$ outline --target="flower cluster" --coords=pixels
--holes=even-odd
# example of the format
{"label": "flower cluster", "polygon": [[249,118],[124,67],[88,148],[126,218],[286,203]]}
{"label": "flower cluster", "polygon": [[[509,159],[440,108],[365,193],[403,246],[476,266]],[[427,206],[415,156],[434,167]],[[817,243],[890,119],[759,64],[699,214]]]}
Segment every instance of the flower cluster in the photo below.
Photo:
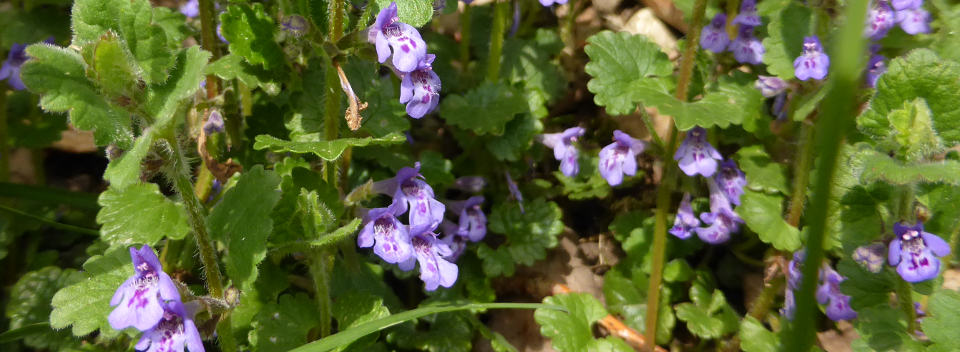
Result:
{"label": "flower cluster", "polygon": [[[25,51],[28,44],[13,43],[8,54],[7,58],[0,67],[0,81],[1,81],[6,79],[9,86],[15,90],[22,90],[26,88],[21,79],[20,74],[21,66],[29,59]],[[43,41],[45,43],[50,44],[54,44],[54,38],[52,36]]]}
{"label": "flower cluster", "polygon": [[728,50],[732,52],[738,62],[758,65],[762,63],[762,58],[765,50],[760,40],[753,35],[754,28],[762,24],[761,19],[757,13],[755,0],[746,0],[741,3],[739,14],[734,18],[733,23],[739,25],[737,38],[731,41],[726,31],[727,21],[727,14],[719,13],[714,17],[709,25],[703,28],[700,38],[700,46],[717,54]]}
{"label": "flower cluster", "polygon": [[431,69],[435,56],[427,53],[427,45],[415,27],[399,21],[396,2],[392,3],[380,11],[374,24],[369,28],[368,41],[375,44],[379,62],[383,63],[392,56],[392,65],[401,77],[401,84],[400,103],[406,103],[406,111],[409,116],[419,119],[438,106],[441,83],[438,75]]}
{"label": "flower cluster", "polygon": [[[687,239],[695,232],[702,241],[713,244],[719,244],[727,241],[732,233],[738,232],[743,221],[733,209],[733,205],[739,205],[746,181],[745,176],[733,160],[724,160],[720,154],[706,139],[706,130],[700,127],[689,130],[685,139],[674,155],[682,171],[689,176],[703,175],[706,179],[710,194],[710,212],[701,213],[697,219],[690,203],[690,194],[685,194],[678,210],[674,225],[669,232],[678,238]],[[701,221],[708,226],[700,227]]]}
{"label": "flower cluster", "polygon": [[572,145],[575,141],[585,133],[585,129],[581,127],[571,127],[559,133],[549,133],[538,136],[538,140],[546,146],[553,149],[555,159],[561,162],[560,167],[561,172],[568,177],[574,177],[579,173],[578,156],[579,154],[577,148]]}
{"label": "flower cluster", "polygon": [[888,259],[889,264],[897,267],[897,272],[905,281],[914,283],[933,279],[939,274],[940,264],[939,258],[950,254],[950,246],[941,238],[933,234],[925,232],[922,223],[911,226],[900,223],[895,223],[893,228],[895,237],[889,244]]}
{"label": "flower cluster", "polygon": [[886,70],[886,57],[878,54],[880,47],[876,42],[884,37],[898,23],[904,32],[911,35],[930,33],[930,14],[922,8],[923,0],[873,0],[868,9],[866,27],[864,31],[864,36],[872,40],[875,44],[871,46],[871,56],[867,64],[866,85],[874,88],[878,79]]}
{"label": "flower cluster", "polygon": [[183,304],[176,286],[168,275],[162,269],[159,261],[151,246],[145,245],[138,250],[132,247],[129,249],[135,273],[118,288],[112,298],[110,304],[117,307],[108,316],[108,323],[115,329],[121,330],[132,326],[144,333],[135,347],[141,351],[158,351],[183,350],[184,343],[190,352],[204,352],[202,341],[193,319],[195,308],[191,303]]}
{"label": "flower cluster", "polygon": [[[637,170],[636,156],[642,153],[646,147],[646,142],[634,138],[628,134],[616,129],[613,133],[613,142],[600,150],[599,155],[598,168],[600,173],[607,181],[609,185],[616,186],[622,183],[623,175],[634,176]],[[549,133],[538,136],[538,140],[545,145],[553,149],[555,159],[561,162],[560,167],[561,172],[568,177],[575,177],[579,172],[579,167],[577,159],[579,154],[573,143],[586,132],[582,127],[571,127],[560,133]]]}
{"label": "flower cluster", "polygon": [[[391,204],[384,208],[371,209],[364,218],[364,225],[358,234],[357,241],[359,247],[373,247],[374,253],[388,263],[396,264],[404,271],[412,270],[417,262],[420,267],[420,277],[429,292],[441,286],[450,288],[458,278],[458,267],[453,263],[465,247],[467,241],[476,242],[482,240],[486,233],[486,218],[482,210],[483,196],[474,196],[466,200],[449,202],[449,209],[459,215],[458,224],[445,220],[444,215],[448,207],[436,199],[432,187],[425,182],[419,172],[421,165],[417,162],[413,168],[405,167],[399,170],[396,177],[374,183],[373,190],[393,197]],[[404,225],[397,217],[408,212],[408,224]],[[447,236],[442,239],[434,232],[440,227]],[[483,186],[471,188],[478,190]]]}
{"label": "flower cluster", "polygon": [[[851,297],[842,293],[839,284],[846,279],[825,263],[818,272],[819,281],[816,296],[818,303],[826,305],[826,316],[834,321],[849,320],[856,318],[857,314],[850,305]],[[799,290],[802,276],[801,265],[805,258],[805,252],[801,250],[793,253],[793,259],[787,264],[787,285],[785,293],[785,302],[781,314],[789,319],[793,319],[795,308],[794,291]]]}

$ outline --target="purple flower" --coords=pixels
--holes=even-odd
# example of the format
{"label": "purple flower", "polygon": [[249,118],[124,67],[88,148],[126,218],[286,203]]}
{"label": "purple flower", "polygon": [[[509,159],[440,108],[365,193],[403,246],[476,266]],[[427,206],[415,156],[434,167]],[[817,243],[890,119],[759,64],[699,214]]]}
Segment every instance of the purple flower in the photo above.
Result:
{"label": "purple flower", "polygon": [[819,303],[827,305],[826,310],[827,317],[834,321],[849,320],[856,318],[857,314],[850,305],[850,296],[843,294],[840,290],[839,284],[846,279],[832,269],[828,267],[821,271],[821,283],[816,293],[816,297]]}
{"label": "purple flower", "polygon": [[560,133],[550,133],[541,135],[538,140],[545,145],[553,149],[555,159],[561,162],[560,167],[561,172],[568,177],[573,177],[577,175],[579,171],[578,159],[578,150],[574,147],[573,143],[585,133],[585,129],[581,127],[571,127]]}
{"label": "purple flower", "polygon": [[741,4],[739,14],[734,18],[733,23],[742,25],[743,26],[748,26],[753,27],[761,25],[761,18],[757,13],[756,4],[756,0],[744,0]]}
{"label": "purple flower", "polygon": [[921,7],[923,3],[923,0],[892,0],[891,3],[894,10],[899,11],[912,9],[916,9]]}
{"label": "purple flower", "polygon": [[877,0],[868,10],[865,32],[865,36],[874,40],[878,40],[884,37],[894,24],[894,13],[885,0]]}
{"label": "purple flower", "polygon": [[885,248],[883,244],[875,243],[874,244],[858,247],[854,252],[852,256],[853,260],[863,266],[871,272],[878,273],[882,270],[885,259],[884,256]]}
{"label": "purple flower", "polygon": [[555,4],[566,4],[568,0],[539,0],[542,6],[546,7],[551,6]]}
{"label": "purple flower", "polygon": [[820,42],[817,36],[804,37],[803,54],[794,60],[795,75],[799,80],[804,81],[811,78],[818,80],[824,79],[827,75],[830,63],[829,57],[824,53]]}
{"label": "purple flower", "polygon": [[[458,276],[458,269],[456,265],[442,258],[454,254],[449,246],[436,238],[436,234],[432,233],[427,227],[421,226],[416,227],[411,227],[410,231],[413,235],[411,241],[414,251],[415,258],[420,267],[420,278],[425,284],[426,291],[432,291],[436,289],[440,286],[449,287],[453,286]],[[402,270],[411,270],[414,265],[414,258],[411,258],[399,265]]]}
{"label": "purple flower", "polygon": [[805,251],[802,249],[794,252],[793,257],[788,263],[787,270],[787,277],[788,287],[795,290],[799,289],[802,277],[802,273],[801,266],[805,258]]}
{"label": "purple flower", "polygon": [[299,37],[306,33],[309,28],[309,24],[307,20],[303,17],[298,15],[290,15],[285,17],[281,23],[281,28],[285,31],[295,36],[295,37]]}
{"label": "purple flower", "polygon": [[484,197],[480,196],[474,196],[464,201],[459,201],[449,202],[449,206],[452,211],[459,214],[458,226],[457,233],[470,239],[470,241],[475,242],[482,240],[486,233],[486,225],[487,221],[485,215],[482,210],[481,206],[484,201]]}
{"label": "purple flower", "polygon": [[867,65],[866,82],[870,87],[875,87],[878,80],[881,75],[886,72],[887,68],[885,63],[886,57],[878,54],[871,55],[871,57]]}
{"label": "purple flower", "polygon": [[451,262],[456,262],[459,257],[463,253],[467,246],[467,238],[459,235],[454,232],[446,232],[445,236],[439,240],[444,244],[448,246],[451,250],[451,254],[443,256],[443,258]]}
{"label": "purple flower", "polygon": [[786,91],[787,83],[783,80],[775,76],[769,76],[759,75],[754,87],[762,92],[761,93],[764,97],[768,98],[776,96]]}
{"label": "purple flower", "polygon": [[163,301],[180,301],[180,296],[176,286],[171,279],[162,269],[158,258],[149,245],[144,245],[138,250],[133,247],[128,248],[136,272],[117,289],[110,302],[111,306],[118,306],[108,315],[108,321],[113,329],[120,330],[132,326],[141,331],[146,331],[158,323],[164,315]]}
{"label": "purple flower", "polygon": [[227,44],[231,43],[223,36],[222,27],[222,23],[218,23],[216,30],[216,32],[218,39],[222,42],[226,44]]}
{"label": "purple flower", "polygon": [[736,205],[740,205],[740,198],[744,191],[743,189],[747,184],[744,173],[738,167],[735,161],[728,159],[720,163],[719,170],[714,177],[720,189],[731,202]]}
{"label": "purple flower", "polygon": [[376,192],[393,196],[393,203],[390,207],[395,210],[394,215],[400,215],[410,210],[409,219],[409,226],[415,226],[427,224],[434,228],[442,221],[445,208],[443,204],[435,199],[433,189],[423,180],[423,176],[419,174],[420,163],[416,162],[414,168],[402,167],[394,178],[375,182],[373,188]]}
{"label": "purple flower", "polygon": [[725,29],[727,19],[726,15],[722,13],[718,13],[713,19],[709,25],[703,28],[700,38],[700,44],[703,48],[711,51],[715,53],[721,53],[726,50],[727,46],[730,42],[729,37]]}
{"label": "purple flower", "polygon": [[708,143],[706,139],[706,130],[700,127],[695,127],[688,131],[685,139],[675,153],[674,159],[677,160],[680,168],[687,176],[694,176],[699,174],[705,177],[711,177],[715,173],[717,166],[717,161],[722,159],[722,157],[713,146]]}
{"label": "purple flower", "polygon": [[710,190],[710,204],[711,212],[701,214],[700,217],[703,222],[710,226],[705,228],[701,227],[696,229],[699,238],[705,242],[712,244],[718,244],[726,242],[730,237],[731,233],[739,231],[739,226],[743,221],[732,209],[729,201],[724,193],[719,188],[713,178],[707,178],[707,182]]}
{"label": "purple flower", "polygon": [[599,154],[599,158],[598,167],[601,174],[612,187],[618,185],[622,182],[624,174],[631,176],[635,175],[637,170],[636,156],[644,151],[646,146],[645,142],[638,140],[619,130],[614,130],[613,135],[614,143],[609,144],[602,149]]}
{"label": "purple flower", "polygon": [[924,33],[929,33],[930,29],[929,25],[930,19],[929,13],[925,10],[919,7],[914,9],[898,10],[896,13],[896,21],[906,33],[913,35]]}
{"label": "purple flower", "polygon": [[203,130],[207,135],[211,135],[215,133],[224,132],[224,122],[223,118],[221,114],[218,110],[212,110],[203,126]]}
{"label": "purple flower", "polygon": [[739,29],[739,35],[732,42],[729,49],[732,51],[736,60],[741,63],[757,64],[761,64],[763,55],[765,50],[760,40],[753,36],[753,27],[742,25]]}
{"label": "purple flower", "polygon": [[516,183],[512,178],[508,171],[504,171],[507,183],[508,189],[512,197],[517,201],[521,211],[521,213],[525,213],[523,206],[523,197]]}
{"label": "purple flower", "polygon": [[368,35],[368,41],[375,43],[379,62],[383,64],[391,54],[391,47],[393,54],[393,66],[400,72],[411,72],[419,68],[421,62],[426,58],[426,44],[417,30],[413,26],[400,22],[397,12],[397,6],[394,1],[388,6],[380,11],[374,24],[370,29]]}
{"label": "purple flower", "polygon": [[441,89],[441,82],[438,76],[432,69],[431,65],[435,58],[434,54],[427,54],[414,71],[403,74],[401,85],[400,103],[407,103],[406,108],[407,114],[413,118],[419,119],[434,109],[438,105],[439,99],[439,92]]}
{"label": "purple flower", "polygon": [[[25,51],[27,44],[13,43],[8,54],[8,56],[0,68],[0,80],[6,79],[9,86],[14,90],[22,90],[26,88],[21,79],[20,74],[21,66],[29,59]],[[50,44],[54,44],[54,38],[52,36],[43,41],[45,43]]]}
{"label": "purple flower", "polygon": [[673,227],[668,232],[681,239],[686,239],[691,236],[695,228],[700,227],[700,222],[694,213],[690,203],[691,195],[685,192],[683,198],[679,206]]}
{"label": "purple flower", "polygon": [[486,186],[487,182],[485,178],[481,176],[463,176],[455,180],[452,187],[459,189],[466,192],[474,193],[479,192]]}
{"label": "purple flower", "polygon": [[199,5],[198,0],[189,0],[179,7],[179,12],[185,16],[189,18],[196,18],[199,14]]}
{"label": "purple flower", "polygon": [[357,243],[360,248],[374,247],[374,253],[387,262],[396,264],[408,260],[413,254],[407,227],[400,222],[394,215],[398,203],[394,203],[390,207],[373,209],[364,217],[365,224],[358,234]]}
{"label": "purple flower", "polygon": [[163,308],[162,317],[151,329],[145,332],[135,347],[136,351],[155,352],[183,351],[184,343],[189,352],[203,352],[204,349],[201,338],[193,319],[194,311],[193,307],[187,307],[179,301],[174,300],[166,303]]}
{"label": "purple flower", "polygon": [[781,315],[792,321],[794,317],[795,311],[795,300],[794,296],[793,289],[789,287],[785,288],[784,301],[784,307],[780,311]]}
{"label": "purple flower", "polygon": [[919,282],[933,279],[939,274],[940,262],[938,258],[950,254],[950,247],[944,240],[933,234],[924,232],[922,222],[910,227],[899,222],[894,224],[894,233],[896,237],[889,245],[888,254],[888,261],[890,265],[897,266],[897,272],[907,282]]}

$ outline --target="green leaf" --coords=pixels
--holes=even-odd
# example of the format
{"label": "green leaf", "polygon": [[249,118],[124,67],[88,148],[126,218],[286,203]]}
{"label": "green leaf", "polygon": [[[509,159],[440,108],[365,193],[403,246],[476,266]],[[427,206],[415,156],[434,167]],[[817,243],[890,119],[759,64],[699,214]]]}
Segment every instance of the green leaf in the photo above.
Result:
{"label": "green leaf", "polygon": [[763,61],[767,66],[767,70],[772,74],[784,80],[790,80],[794,78],[793,60],[802,54],[803,42],[804,37],[814,34],[815,21],[813,11],[807,7],[795,2],[783,1],[765,1],[758,4],[758,11],[762,13],[774,10],[779,12],[772,13],[767,28],[768,38],[764,38],[762,43],[766,51],[763,57]]}
{"label": "green leaf", "polygon": [[791,194],[786,175],[786,168],[783,164],[773,161],[769,156],[762,145],[755,145],[749,147],[741,148],[735,155],[735,159],[745,174],[748,183],[747,187],[754,190],[768,192],[779,192],[782,194],[787,195]]}
{"label": "green leaf", "polygon": [[488,228],[494,233],[504,234],[507,238],[507,242],[497,249],[502,251],[503,245],[510,254],[515,262],[530,266],[536,261],[546,258],[546,249],[555,247],[558,243],[557,236],[563,231],[562,212],[556,203],[545,201],[542,197],[526,204],[523,213],[515,203],[503,203],[495,205],[488,219],[489,223]]}
{"label": "green leaf", "polygon": [[41,95],[40,105],[49,112],[69,112],[71,123],[79,129],[93,130],[96,144],[100,146],[115,143],[122,148],[128,147],[132,141],[131,123],[127,113],[113,107],[104,100],[99,91],[85,76],[87,67],[80,55],[71,50],[46,44],[35,44],[27,48],[27,53],[32,59],[27,61],[21,68],[21,76],[26,86],[33,92]]}
{"label": "green leaf", "polygon": [[482,265],[484,274],[490,277],[505,276],[510,277],[515,273],[515,267],[514,260],[510,254],[510,253],[505,250],[499,250],[490,248],[486,243],[480,243],[480,244],[477,250],[477,256],[482,259]]}
{"label": "green leaf", "polygon": [[923,351],[922,346],[914,340],[906,330],[906,318],[900,310],[888,305],[862,309],[857,311],[859,317],[853,322],[862,340],[866,341],[869,347],[877,351]]}
{"label": "green leaf", "polygon": [[153,8],[153,23],[165,32],[167,39],[167,44],[169,48],[174,49],[179,48],[182,41],[191,30],[187,27],[184,16],[178,12],[169,8],[160,6]]}
{"label": "green leaf", "polygon": [[[156,84],[165,82],[168,76],[168,72],[174,65],[176,61],[167,38],[167,32],[162,28],[154,23],[154,10],[148,0],[134,0],[129,3],[129,10],[123,12],[123,16],[119,17],[119,27],[126,44],[142,71],[142,77],[147,84]],[[174,43],[179,44],[179,40]]]}
{"label": "green leaf", "polygon": [[163,85],[153,86],[148,90],[146,108],[155,120],[154,126],[164,129],[171,128],[177,111],[182,108],[182,104],[184,100],[192,97],[200,88],[200,84],[204,79],[203,70],[212,54],[201,49],[197,46],[193,46],[184,51],[180,51],[176,59],[177,67]]}
{"label": "green leaf", "polygon": [[645,105],[657,108],[660,114],[672,116],[678,129],[683,130],[688,130],[696,126],[707,127],[718,126],[724,129],[731,124],[738,125],[747,118],[755,119],[758,115],[763,114],[763,99],[761,93],[753,87],[753,82],[747,74],[740,72],[734,72],[732,76],[721,76],[717,90],[710,90],[704,93],[704,97],[700,100],[695,102],[687,102],[678,100],[670,92],[671,88],[665,81],[648,80],[636,85],[632,92],[637,101],[642,101]]}
{"label": "green leaf", "polygon": [[254,149],[258,150],[267,149],[277,152],[312,153],[325,160],[331,161],[337,160],[346,148],[351,147],[361,147],[369,145],[387,145],[403,143],[407,140],[401,133],[393,133],[381,138],[374,138],[370,137],[360,138],[343,138],[330,141],[292,141],[282,140],[269,135],[258,135],[254,144]]}
{"label": "green leaf", "polygon": [[424,331],[410,324],[397,327],[387,335],[387,341],[395,344],[402,349],[435,352],[470,352],[472,348],[473,330],[466,312],[452,312],[439,314],[423,318],[423,322],[429,322],[430,328]]}
{"label": "green leaf", "polygon": [[683,303],[676,306],[676,317],[686,322],[688,328],[693,334],[703,338],[717,338],[735,331],[739,326],[740,320],[719,289],[714,289],[710,295],[709,290],[699,279],[691,286],[689,294],[693,303]]}
{"label": "green leaf", "polygon": [[741,197],[741,205],[736,208],[736,212],[741,216],[748,227],[757,234],[761,241],[771,244],[779,250],[793,252],[801,247],[799,230],[789,224],[784,220],[782,207],[783,197],[776,195],[771,195],[750,190],[746,190]]}
{"label": "green leaf", "polygon": [[426,24],[432,19],[434,11],[433,8],[433,0],[376,0],[377,6],[380,10],[389,6],[391,2],[396,2],[397,5],[399,21],[410,25],[414,27],[420,27]]}
{"label": "green leaf", "polygon": [[[611,313],[621,316],[626,325],[638,331],[645,331],[645,319],[647,315],[646,292],[644,288],[648,285],[648,277],[638,269],[633,271],[634,276],[632,280],[625,277],[617,270],[610,270],[604,275],[603,286],[603,291],[607,306]],[[672,331],[676,323],[676,319],[670,304],[671,289],[665,287],[660,297],[656,340],[658,344],[667,344],[672,338]]]}
{"label": "green leaf", "polygon": [[893,131],[888,117],[894,110],[901,109],[908,103],[918,98],[925,99],[929,107],[934,129],[948,148],[960,143],[960,77],[960,64],[939,58],[934,52],[926,49],[918,49],[891,61],[887,72],[881,76],[877,83],[876,93],[869,103],[869,107],[856,119],[860,130],[875,139],[886,139]]}
{"label": "green leaf", "polygon": [[[563,194],[574,200],[580,200],[594,198],[604,198],[608,196],[612,188],[599,172],[593,172],[597,169],[598,157],[592,155],[580,155],[580,166],[581,170],[579,174],[572,178],[565,175],[559,171],[555,171],[554,175],[563,187]],[[641,177],[643,172],[641,169],[641,174],[633,177]]]}
{"label": "green leaf", "polygon": [[502,83],[492,83],[486,82],[462,95],[451,94],[445,97],[439,108],[440,116],[450,124],[465,129],[471,130],[478,134],[490,134],[499,135],[503,134],[505,126],[517,114],[527,111],[527,104],[523,96],[515,91],[512,87]]}
{"label": "green leaf", "polygon": [[[546,104],[553,102],[562,95],[566,88],[566,82],[560,68],[552,59],[562,48],[562,43],[556,32],[543,28],[537,29],[536,38],[529,40],[509,38],[504,43],[502,59],[501,76],[506,78],[513,84],[518,84],[523,87],[522,91],[526,96],[529,110],[533,116],[539,119],[547,116],[548,112]],[[512,130],[508,126],[507,133]]]}
{"label": "green leaf", "polygon": [[854,310],[859,312],[866,308],[873,307],[890,308],[889,303],[889,299],[895,285],[895,281],[900,279],[890,272],[892,271],[884,270],[879,273],[875,274],[869,271],[859,264],[849,259],[844,259],[839,262],[837,266],[837,271],[847,279],[840,283],[841,291],[851,297],[850,305]]}
{"label": "green leaf", "polygon": [[107,31],[94,46],[93,53],[93,69],[102,92],[109,97],[132,97],[136,94],[138,78],[132,58],[125,52],[125,48],[115,33]]}
{"label": "green leaf", "polygon": [[774,333],[768,330],[757,320],[751,316],[746,316],[742,321],[738,335],[741,341],[741,347],[744,352],[765,352],[778,350],[780,345],[778,336]]}
{"label": "green leaf", "polygon": [[868,151],[863,156],[863,170],[860,176],[860,180],[865,183],[878,182],[884,182],[896,185],[906,185],[920,183],[945,183],[955,185],[960,185],[960,162],[953,160],[946,160],[938,162],[920,163],[902,163],[883,154],[873,151]]}
{"label": "green leaf", "polygon": [[304,345],[290,351],[293,352],[325,352],[348,344],[363,336],[400,324],[407,321],[434,314],[462,310],[493,309],[552,309],[563,310],[563,307],[545,304],[527,303],[470,303],[466,304],[446,304],[423,307],[377,319],[339,332],[317,341]]}
{"label": "green leaf", "polygon": [[640,98],[634,92],[654,77],[667,77],[673,72],[673,65],[665,54],[661,52],[658,46],[641,35],[632,35],[626,32],[601,31],[587,39],[588,44],[584,49],[590,59],[584,70],[592,77],[588,84],[588,89],[595,94],[594,101],[597,105],[605,107],[607,112],[612,115],[625,115],[633,113]]}
{"label": "green leaf", "polygon": [[225,243],[227,253],[223,259],[228,277],[243,291],[257,280],[257,265],[263,260],[266,254],[266,241],[273,228],[273,224],[270,214],[280,197],[278,189],[280,177],[258,165],[242,174],[234,187],[227,191],[223,198],[211,212],[207,224],[214,239]]}
{"label": "green leaf", "polygon": [[[383,299],[373,294],[364,292],[341,296],[332,307],[332,312],[334,317],[337,321],[338,327],[342,330],[390,316],[390,311],[383,303]],[[344,347],[347,349],[352,349],[363,350],[376,341],[379,334],[374,333],[363,338]]]}
{"label": "green leaf", "polygon": [[909,161],[918,161],[929,155],[940,153],[944,150],[942,142],[933,128],[933,122],[931,118],[931,113],[924,99],[918,98],[914,100],[906,102],[902,108],[891,111],[888,116],[893,132],[892,138],[899,146],[897,154],[901,159]]}
{"label": "green leaf", "polygon": [[121,189],[140,182],[141,172],[141,164],[148,153],[155,139],[155,135],[152,129],[146,131],[136,140],[132,149],[128,151],[119,158],[110,162],[105,170],[103,178],[109,182],[114,188]]}
{"label": "green leaf", "polygon": [[956,346],[960,345],[960,337],[956,333],[957,326],[960,326],[960,293],[949,289],[942,288],[935,291],[929,298],[927,309],[928,314],[923,320],[922,325],[924,333],[935,343],[947,346]]}
{"label": "green leaf", "polygon": [[47,323],[51,310],[50,301],[57,291],[67,286],[77,283],[83,279],[83,275],[75,270],[71,269],[61,269],[57,267],[46,267],[39,270],[29,272],[20,277],[10,291],[9,300],[6,307],[6,316],[9,320],[9,329],[13,330],[40,323],[46,327],[24,335],[24,342],[27,346],[38,349],[57,350],[64,349],[78,344],[68,332],[51,330]]}
{"label": "green leaf", "polygon": [[263,68],[248,63],[244,61],[243,57],[236,54],[229,54],[206,66],[204,74],[212,74],[224,80],[238,79],[249,87],[259,87],[272,96],[280,93],[280,85],[276,82],[276,78]]}
{"label": "green leaf", "polygon": [[271,303],[264,306],[254,321],[254,328],[249,334],[250,341],[256,351],[283,351],[292,349],[307,342],[308,332],[314,327],[319,325],[319,317],[315,302],[305,294],[301,293],[294,295],[280,295],[278,303]]}
{"label": "green leaf", "polygon": [[451,161],[445,158],[438,152],[430,150],[425,150],[420,155],[421,168],[420,173],[434,188],[440,188],[444,185],[448,185],[453,183],[455,179],[452,173],[453,166]]}
{"label": "green leaf", "polygon": [[102,256],[94,256],[87,260],[83,265],[85,279],[58,291],[54,296],[51,303],[53,310],[50,315],[50,326],[55,329],[62,329],[73,324],[72,333],[76,336],[84,336],[100,328],[101,335],[107,337],[116,336],[119,332],[111,328],[107,320],[108,315],[113,309],[109,303],[114,293],[126,279],[134,273],[127,248],[119,247],[110,250]]}
{"label": "green leaf", "polygon": [[520,116],[510,121],[506,124],[504,133],[499,136],[490,136],[485,145],[486,149],[497,159],[503,161],[518,161],[530,147],[535,136],[543,131],[543,124],[531,114],[521,114]]}
{"label": "green leaf", "polygon": [[544,299],[544,304],[553,305],[558,305],[564,308],[566,312],[549,309],[537,309],[534,313],[534,318],[541,327],[541,335],[551,338],[553,347],[558,351],[565,352],[586,351],[593,342],[592,324],[605,317],[607,313],[601,304],[594,298],[588,294],[582,293],[570,293],[551,296]]}
{"label": "green leaf", "polygon": [[170,200],[160,193],[158,186],[153,183],[141,183],[120,189],[112,186],[100,195],[98,202],[102,207],[95,220],[102,225],[101,230],[102,239],[112,246],[118,246],[127,247],[134,244],[145,244],[154,245],[165,237],[173,239],[182,239],[190,230],[186,220],[186,211],[181,205]]}
{"label": "green leaf", "polygon": [[251,6],[246,4],[231,4],[219,17],[222,25],[221,32],[224,37],[229,43],[229,50],[231,54],[239,55],[252,64],[259,64],[268,70],[281,66],[286,62],[281,48],[274,40],[274,31],[276,26],[260,3],[255,3]]}
{"label": "green leaf", "polygon": [[717,338],[722,335],[723,323],[720,319],[710,316],[705,310],[690,303],[683,303],[676,306],[676,314],[678,319],[687,323],[688,329],[695,335],[704,338]]}
{"label": "green leaf", "polygon": [[74,2],[72,12],[73,44],[79,46],[89,42],[97,41],[102,34],[109,30],[119,30],[120,18],[127,15],[128,5],[129,2],[124,0],[79,0]]}

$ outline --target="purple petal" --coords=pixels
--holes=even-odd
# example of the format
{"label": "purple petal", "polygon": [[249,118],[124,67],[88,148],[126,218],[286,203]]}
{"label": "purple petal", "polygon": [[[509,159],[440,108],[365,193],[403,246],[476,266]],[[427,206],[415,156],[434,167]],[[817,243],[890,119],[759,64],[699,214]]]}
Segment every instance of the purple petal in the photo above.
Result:
{"label": "purple petal", "polygon": [[377,32],[375,39],[375,45],[378,57],[378,62],[383,63],[389,58],[391,53],[389,44],[385,36],[381,32]]}
{"label": "purple petal", "polygon": [[929,21],[930,23],[930,17],[928,12],[921,8],[902,10],[896,12],[896,20],[904,31],[909,34],[913,35],[930,32]]}
{"label": "purple petal", "polygon": [[[888,262],[891,266],[895,266],[899,264],[902,260],[901,251],[901,240],[898,238],[896,238],[890,242],[888,250]],[[895,227],[897,226],[895,223]]]}
{"label": "purple petal", "polygon": [[894,9],[898,11],[913,9],[919,8],[923,5],[923,0],[891,0],[891,4]]}
{"label": "purple petal", "polygon": [[414,86],[411,80],[411,74],[404,74],[401,80],[400,93],[399,101],[401,104],[409,102],[414,96]]}
{"label": "purple petal", "polygon": [[619,185],[622,181],[623,177],[622,168],[622,156],[618,155],[617,150],[617,143],[611,143],[603,148],[600,152],[599,155],[598,167],[601,174],[607,181],[609,185],[614,186]]}
{"label": "purple petal", "polygon": [[180,300],[179,290],[178,290],[176,285],[173,282],[169,275],[162,271],[158,273],[159,277],[158,285],[159,291],[159,295],[162,299],[167,300]]}
{"label": "purple petal", "polygon": [[925,232],[922,232],[921,235],[927,248],[938,257],[943,257],[949,255],[951,251],[949,244],[939,237],[933,234]]}

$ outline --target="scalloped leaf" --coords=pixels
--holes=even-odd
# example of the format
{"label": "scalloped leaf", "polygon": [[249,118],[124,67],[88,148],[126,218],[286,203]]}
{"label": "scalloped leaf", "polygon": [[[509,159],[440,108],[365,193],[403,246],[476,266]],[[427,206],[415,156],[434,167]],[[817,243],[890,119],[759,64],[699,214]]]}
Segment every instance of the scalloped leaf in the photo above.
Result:
{"label": "scalloped leaf", "polygon": [[632,35],[626,32],[601,31],[587,39],[588,44],[584,49],[590,60],[585,67],[585,71],[592,77],[588,84],[589,91],[595,94],[594,101],[597,105],[605,107],[607,112],[612,115],[625,115],[633,113],[642,97],[632,93],[654,77],[664,77],[672,74],[673,64],[657,45],[640,35]]}
{"label": "scalloped leaf", "polygon": [[389,145],[402,143],[406,141],[406,137],[399,133],[392,133],[380,138],[374,138],[370,137],[360,138],[343,138],[330,141],[290,141],[284,140],[268,135],[258,135],[255,140],[254,149],[260,150],[267,149],[277,152],[308,153],[312,153],[325,160],[331,161],[337,160],[346,148],[351,147],[362,147],[370,145]]}

